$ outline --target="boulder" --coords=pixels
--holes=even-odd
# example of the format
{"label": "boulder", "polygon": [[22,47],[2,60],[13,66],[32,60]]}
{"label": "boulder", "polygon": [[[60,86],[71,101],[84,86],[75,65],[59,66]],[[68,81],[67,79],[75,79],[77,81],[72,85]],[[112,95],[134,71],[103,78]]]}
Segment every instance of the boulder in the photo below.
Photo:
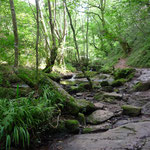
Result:
{"label": "boulder", "polygon": [[103,95],[105,98],[111,98],[118,99],[122,99],[122,94],[118,94],[114,92],[110,93],[104,92]]}
{"label": "boulder", "polygon": [[123,110],[123,114],[130,116],[139,116],[141,113],[141,107],[139,107],[128,105],[123,105],[122,108]]}
{"label": "boulder", "polygon": [[150,148],[150,143],[149,145],[150,139],[150,121],[147,121],[145,122],[129,123],[129,124],[118,127],[114,129],[109,130],[103,133],[91,134],[86,134],[76,135],[69,138],[65,140],[61,143],[59,142],[57,146],[61,147],[64,150],[128,150],[136,150],[140,149],[145,150],[149,150]]}
{"label": "boulder", "polygon": [[87,117],[87,123],[94,124],[96,125],[104,122],[113,117],[114,114],[112,112],[105,110],[97,110],[95,111],[90,115]]}
{"label": "boulder", "polygon": [[79,132],[79,122],[76,120],[66,120],[65,123],[66,129],[67,127],[68,132],[72,133],[76,133]]}
{"label": "boulder", "polygon": [[147,104],[142,107],[141,113],[145,115],[150,115],[150,102],[147,103]]}
{"label": "boulder", "polygon": [[82,133],[84,134],[94,132],[100,132],[109,130],[111,128],[111,124],[109,123],[104,123],[99,125],[95,125],[87,126],[87,127],[83,129]]}
{"label": "boulder", "polygon": [[103,109],[104,108],[104,104],[103,104],[99,102],[95,103],[94,104],[97,110],[98,109]]}
{"label": "boulder", "polygon": [[133,87],[133,90],[136,91],[146,91],[150,89],[150,81],[146,81],[148,82],[142,82],[144,83],[140,82],[136,83]]}

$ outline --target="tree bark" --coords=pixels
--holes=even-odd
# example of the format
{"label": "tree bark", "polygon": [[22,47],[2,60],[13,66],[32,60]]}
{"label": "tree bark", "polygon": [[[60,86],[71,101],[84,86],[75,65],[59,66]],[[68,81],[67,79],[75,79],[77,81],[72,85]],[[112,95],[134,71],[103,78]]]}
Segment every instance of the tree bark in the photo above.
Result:
{"label": "tree bark", "polygon": [[38,51],[39,37],[39,33],[40,35],[39,30],[39,0],[35,0],[36,6],[36,15],[37,29],[36,42],[36,78],[38,81],[38,68],[39,64],[38,59]]}
{"label": "tree bark", "polygon": [[13,0],[9,0],[10,4],[11,13],[12,17],[13,28],[15,43],[14,41],[15,55],[14,67],[18,67],[19,55],[19,51],[18,47],[19,43],[18,33],[17,24],[16,15],[15,11],[14,2]]}
{"label": "tree bark", "polygon": [[75,46],[75,48],[77,52],[78,57],[76,58],[78,58],[78,62],[80,67],[82,71],[82,72],[87,79],[89,83],[91,90],[93,87],[93,86],[92,82],[90,78],[86,73],[84,69],[84,65],[83,67],[82,64],[80,57],[78,43],[77,42],[75,30],[72,22],[72,18],[67,6],[66,1],[67,0],[63,0],[68,14],[70,22],[71,30],[72,28],[73,35]]}

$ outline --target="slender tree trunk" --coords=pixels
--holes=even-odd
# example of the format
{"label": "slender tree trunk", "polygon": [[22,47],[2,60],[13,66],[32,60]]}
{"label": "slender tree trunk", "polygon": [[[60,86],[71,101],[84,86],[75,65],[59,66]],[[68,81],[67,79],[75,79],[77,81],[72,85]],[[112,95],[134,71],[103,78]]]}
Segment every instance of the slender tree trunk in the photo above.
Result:
{"label": "slender tree trunk", "polygon": [[38,81],[38,68],[39,64],[38,59],[38,51],[39,37],[39,0],[35,0],[36,6],[36,15],[37,29],[36,42],[36,78]]}
{"label": "slender tree trunk", "polygon": [[73,35],[75,46],[77,52],[78,60],[79,65],[84,75],[87,79],[89,83],[90,88],[91,88],[92,90],[93,86],[92,82],[90,78],[86,73],[84,69],[84,65],[83,67],[82,64],[79,53],[79,49],[77,41],[76,36],[75,30],[73,25],[71,15],[68,9],[66,2],[66,0],[63,0],[65,4],[66,9],[69,17],[71,29],[72,29]]}
{"label": "slender tree trunk", "polygon": [[52,48],[50,54],[51,52],[50,57],[51,58],[47,60],[47,64],[45,69],[44,70],[45,72],[50,73],[51,72],[55,62],[57,55],[57,50],[58,48],[56,44],[56,40],[54,28],[54,23],[52,17],[52,12],[50,0],[48,0],[48,4],[49,14],[49,22],[51,31],[52,39]]}
{"label": "slender tree trunk", "polygon": [[18,67],[19,55],[18,45],[19,45],[18,31],[17,26],[16,13],[15,14],[14,1],[13,0],[9,0],[10,4],[11,11],[12,17],[13,28],[15,43],[14,41],[15,52],[15,56],[14,67]]}
{"label": "slender tree trunk", "polygon": [[88,38],[89,34],[89,17],[87,13],[87,24],[86,37],[86,66],[88,66],[89,60],[89,36]]}

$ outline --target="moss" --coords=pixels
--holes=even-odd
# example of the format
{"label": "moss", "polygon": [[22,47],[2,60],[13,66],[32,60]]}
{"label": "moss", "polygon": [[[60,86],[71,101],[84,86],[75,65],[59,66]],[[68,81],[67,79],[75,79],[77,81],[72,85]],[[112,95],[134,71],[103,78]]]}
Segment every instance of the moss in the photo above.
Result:
{"label": "moss", "polygon": [[108,103],[115,104],[116,103],[115,100],[117,100],[113,97],[109,97],[104,95],[105,94],[101,92],[97,94],[94,96],[94,98],[95,100]]}
{"label": "moss", "polygon": [[45,74],[51,79],[57,82],[60,82],[61,77],[59,73],[55,72],[50,72],[52,73],[47,74],[49,73]]}
{"label": "moss", "polygon": [[79,120],[80,124],[85,125],[86,121],[85,122],[85,117],[83,113],[78,113],[78,122]]}
{"label": "moss", "polygon": [[85,134],[89,133],[93,131],[92,129],[87,127],[88,128],[84,128],[82,132],[84,134]]}
{"label": "moss", "polygon": [[[87,76],[91,78],[97,75],[97,72],[93,71],[87,71],[85,72]],[[84,78],[84,74],[82,73],[80,73],[76,75],[76,78]]]}
{"label": "moss", "polygon": [[139,116],[141,113],[141,108],[139,107],[137,107],[129,105],[124,105],[122,106],[123,112],[123,114],[131,116]]}
{"label": "moss", "polygon": [[82,99],[78,99],[76,100],[76,104],[78,107],[80,112],[85,113],[83,114],[88,114],[95,110],[96,109],[94,104],[86,100]]}
{"label": "moss", "polygon": [[119,69],[115,70],[113,74],[114,74],[114,78],[117,80],[118,79],[123,79],[121,78],[125,79],[130,80],[134,77],[135,69],[131,68],[125,68],[123,69]]}
{"label": "moss", "polygon": [[149,89],[150,89],[150,82],[149,81],[145,83],[139,82],[134,85],[133,88],[134,91],[145,91]]}
{"label": "moss", "polygon": [[73,133],[77,133],[79,130],[79,122],[76,120],[66,120],[65,123],[66,129],[67,127],[68,132]]}
{"label": "moss", "polygon": [[103,87],[109,86],[109,85],[108,81],[103,81],[99,84]]}
{"label": "moss", "polygon": [[67,101],[65,107],[64,111],[65,109],[66,111],[67,114],[76,115],[79,113],[80,109],[76,103],[72,98],[71,100]]}
{"label": "moss", "polygon": [[73,93],[84,92],[86,90],[82,87],[76,86],[70,86],[70,89],[69,87],[68,92],[72,94]]}
{"label": "moss", "polygon": [[113,87],[111,86],[106,86],[102,88],[102,91],[109,92],[113,92]]}
{"label": "moss", "polygon": [[125,79],[116,79],[118,80],[114,80],[111,85],[111,86],[116,87],[118,87],[124,85],[125,81],[126,82],[128,81]]}

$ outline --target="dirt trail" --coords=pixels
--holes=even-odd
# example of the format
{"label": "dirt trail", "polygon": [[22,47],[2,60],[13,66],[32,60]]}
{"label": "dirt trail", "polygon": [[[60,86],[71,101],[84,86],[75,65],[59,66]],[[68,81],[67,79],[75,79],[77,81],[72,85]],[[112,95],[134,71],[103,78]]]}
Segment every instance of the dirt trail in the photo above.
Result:
{"label": "dirt trail", "polygon": [[117,64],[115,65],[115,69],[119,68],[123,69],[124,68],[129,68],[129,66],[127,64],[127,59],[125,58],[120,58]]}

